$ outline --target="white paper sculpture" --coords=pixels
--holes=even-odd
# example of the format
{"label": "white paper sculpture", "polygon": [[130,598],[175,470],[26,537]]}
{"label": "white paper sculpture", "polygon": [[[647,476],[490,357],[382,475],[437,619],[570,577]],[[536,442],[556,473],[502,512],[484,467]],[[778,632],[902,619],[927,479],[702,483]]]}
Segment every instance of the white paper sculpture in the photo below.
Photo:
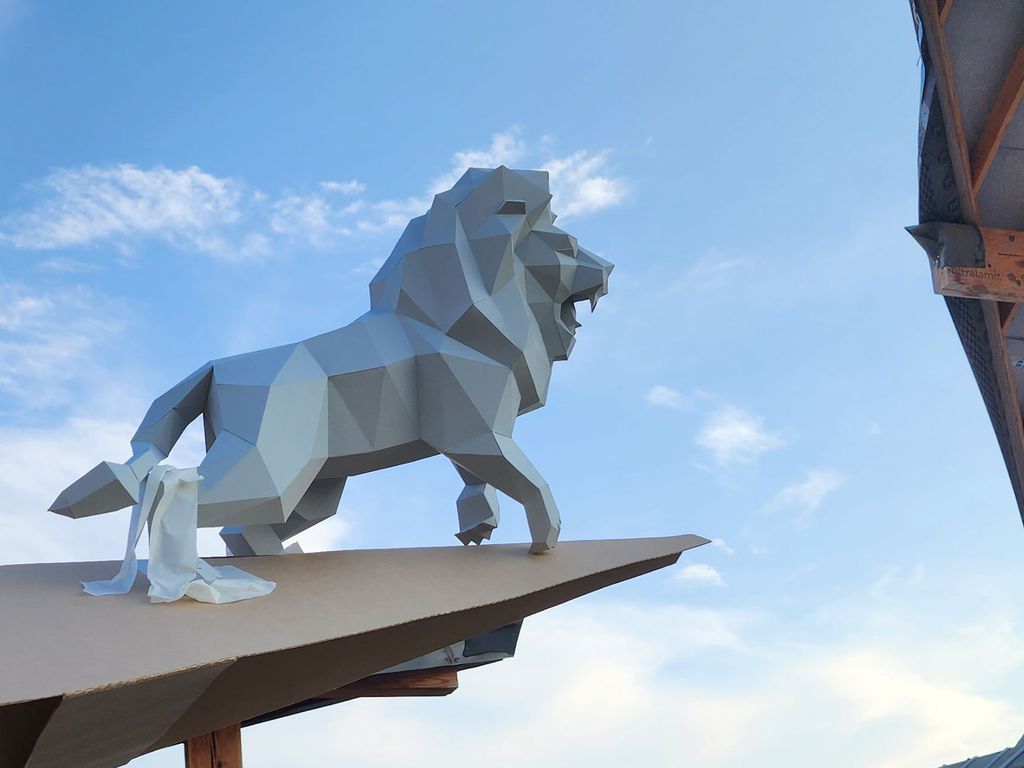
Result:
{"label": "white paper sculpture", "polygon": [[285,551],[282,541],[335,514],[347,477],[441,454],[451,459],[466,485],[457,502],[461,542],[481,544],[498,524],[497,488],[525,506],[534,553],[554,547],[561,523],[549,486],[512,439],[515,417],[544,405],[554,361],[567,359],[575,340],[577,302],[589,301],[592,308],[606,291],[612,264],[579,247],[574,238],[554,225],[547,173],[498,169],[470,169],[449,191],[436,195],[429,213],[411,220],[391,255],[370,284],[371,310],[347,326],[297,343],[208,362],[153,403],[132,441],[133,456],[125,465],[103,462],[60,494],[50,510],[76,518],[110,511],[140,502],[140,484],[167,455],[188,424],[203,414],[208,453],[198,469],[197,525],[226,527],[221,532],[232,554],[273,554]]}

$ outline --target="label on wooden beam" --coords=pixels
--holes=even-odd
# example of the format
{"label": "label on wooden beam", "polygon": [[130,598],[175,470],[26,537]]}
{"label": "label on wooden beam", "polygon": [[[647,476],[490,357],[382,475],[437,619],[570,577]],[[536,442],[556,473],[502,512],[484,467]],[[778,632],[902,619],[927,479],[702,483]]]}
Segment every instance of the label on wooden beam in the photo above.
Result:
{"label": "label on wooden beam", "polygon": [[935,292],[941,295],[1014,302],[1024,302],[1024,232],[941,222],[930,222],[907,229],[929,255]]}

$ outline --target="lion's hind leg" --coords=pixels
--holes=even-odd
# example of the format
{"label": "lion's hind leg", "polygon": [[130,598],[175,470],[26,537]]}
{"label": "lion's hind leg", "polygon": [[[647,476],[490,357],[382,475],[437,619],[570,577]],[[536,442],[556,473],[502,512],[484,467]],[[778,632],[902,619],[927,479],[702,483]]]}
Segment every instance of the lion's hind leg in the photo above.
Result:
{"label": "lion's hind leg", "polygon": [[337,511],[347,478],[320,478],[313,482],[285,522],[279,523],[224,527],[219,533],[231,555],[273,555],[298,553],[302,551],[296,542],[286,547],[283,542],[334,515]]}

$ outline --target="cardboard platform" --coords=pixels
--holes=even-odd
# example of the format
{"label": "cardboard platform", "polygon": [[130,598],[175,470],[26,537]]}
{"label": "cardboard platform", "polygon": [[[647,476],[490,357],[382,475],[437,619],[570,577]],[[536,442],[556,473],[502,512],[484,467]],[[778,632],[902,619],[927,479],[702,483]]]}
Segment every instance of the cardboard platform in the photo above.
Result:
{"label": "cardboard platform", "polygon": [[347,551],[273,557],[221,559],[279,584],[268,597],[227,605],[208,605],[185,600],[160,606],[148,603],[142,581],[127,595],[96,598],[82,594],[79,581],[108,577],[118,566],[111,562],[0,566],[0,768],[105,768],[122,765],[138,755],[292,705],[475,635],[492,630],[571,599],[674,563],[683,551],[707,543],[704,538],[690,535],[661,538],[564,542],[551,552],[531,557],[527,545]]}

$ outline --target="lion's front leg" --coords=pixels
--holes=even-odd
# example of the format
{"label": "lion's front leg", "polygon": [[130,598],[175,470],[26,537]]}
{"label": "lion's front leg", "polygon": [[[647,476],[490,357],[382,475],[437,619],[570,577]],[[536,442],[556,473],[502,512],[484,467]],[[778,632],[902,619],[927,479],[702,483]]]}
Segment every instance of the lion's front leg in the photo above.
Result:
{"label": "lion's front leg", "polygon": [[489,539],[500,520],[499,506],[496,489],[458,464],[453,464],[466,486],[457,500],[457,507],[460,530],[455,536],[465,545],[472,543],[481,544],[484,539]]}
{"label": "lion's front leg", "polygon": [[547,483],[511,437],[494,433],[466,442],[445,453],[450,460],[483,484],[492,486],[524,505],[532,541],[531,552],[538,553],[552,548],[556,545],[560,530],[560,517]]}

